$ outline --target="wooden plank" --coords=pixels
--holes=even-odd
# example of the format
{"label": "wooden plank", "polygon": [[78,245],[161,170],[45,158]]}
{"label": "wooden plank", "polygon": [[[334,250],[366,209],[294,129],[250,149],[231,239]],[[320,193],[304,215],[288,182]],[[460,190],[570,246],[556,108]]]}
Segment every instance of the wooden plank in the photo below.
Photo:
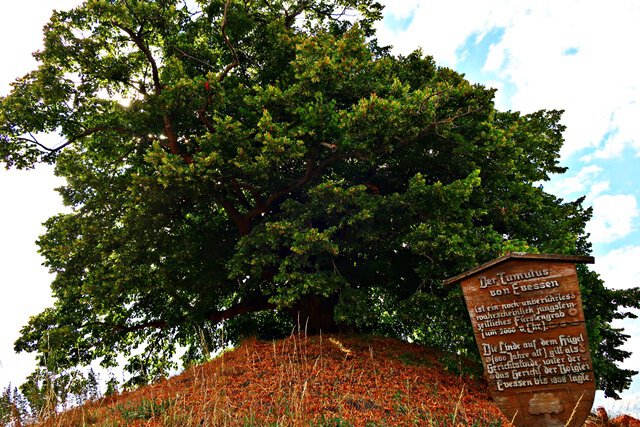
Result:
{"label": "wooden plank", "polygon": [[517,256],[502,258],[466,273],[460,281],[493,398],[508,418],[513,419],[516,426],[581,426],[590,412],[595,394],[595,382],[576,271],[574,262],[585,262],[583,257],[571,260],[560,256]]}
{"label": "wooden plank", "polygon": [[443,285],[449,285],[457,283],[461,281],[468,276],[474,275],[502,263],[512,259],[521,259],[544,260],[561,262],[593,264],[595,262],[594,257],[588,256],[567,255],[549,254],[533,254],[518,252],[511,252],[501,257],[481,265],[475,268],[443,281]]}

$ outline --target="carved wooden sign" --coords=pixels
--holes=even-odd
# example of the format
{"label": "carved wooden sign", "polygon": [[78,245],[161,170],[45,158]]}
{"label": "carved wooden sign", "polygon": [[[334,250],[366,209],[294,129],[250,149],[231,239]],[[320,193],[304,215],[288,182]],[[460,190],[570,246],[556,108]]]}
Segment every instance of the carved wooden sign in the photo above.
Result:
{"label": "carved wooden sign", "polygon": [[575,263],[594,263],[593,257],[512,253],[445,281],[445,284],[461,283],[464,295],[493,399],[504,413],[516,426],[539,427],[564,426],[577,427],[582,426],[591,409],[595,393],[595,381],[589,349]]}

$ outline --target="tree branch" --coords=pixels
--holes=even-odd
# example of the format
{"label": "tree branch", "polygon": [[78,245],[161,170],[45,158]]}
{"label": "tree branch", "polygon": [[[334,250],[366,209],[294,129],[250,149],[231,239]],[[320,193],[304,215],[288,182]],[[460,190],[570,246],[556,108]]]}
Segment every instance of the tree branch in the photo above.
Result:
{"label": "tree branch", "polygon": [[[256,205],[244,215],[240,213],[231,200],[227,199],[222,200],[222,204],[227,213],[234,222],[239,228],[240,235],[247,235],[251,230],[251,223],[254,218],[266,212],[288,194],[301,188],[325,169],[337,161],[349,158],[354,158],[363,159],[367,157],[366,153],[353,152],[349,153],[335,153],[323,161],[319,165],[314,166],[315,154],[307,160],[306,172],[296,180],[289,185],[273,193],[265,200],[256,198]],[[477,111],[480,109],[467,108],[466,110],[460,110],[453,115],[449,117],[435,121],[413,138],[407,139],[396,137],[397,144],[393,147],[397,149],[410,144],[427,134],[441,125],[449,124],[462,117]],[[381,155],[387,148],[383,147],[373,151],[376,154]],[[335,147],[330,147],[335,150]]]}
{"label": "tree branch", "polygon": [[156,320],[154,321],[145,322],[133,325],[116,324],[104,322],[92,322],[84,324],[79,328],[94,327],[103,327],[108,328],[114,330],[118,332],[133,332],[141,330],[153,328],[156,329],[162,329],[168,326],[167,322],[162,320]]}
{"label": "tree branch", "polygon": [[205,61],[191,55],[176,46],[171,46],[178,52],[185,57],[197,62],[208,67],[209,68],[213,69],[214,67],[209,63]]}
{"label": "tree branch", "polygon": [[83,138],[99,132],[111,131],[123,134],[127,134],[131,132],[124,127],[110,126],[100,126],[96,127],[90,128],[79,134],[72,137],[62,144],[56,147],[48,147],[41,143],[30,133],[31,138],[19,137],[15,139],[22,141],[33,143],[45,151],[52,154],[60,151],[66,147]]}
{"label": "tree branch", "polygon": [[240,213],[231,200],[225,198],[221,198],[220,202],[225,211],[229,217],[236,225],[241,236],[247,235],[251,230],[250,223],[250,219],[248,219]]}
{"label": "tree branch", "polygon": [[277,306],[269,301],[269,297],[264,296],[252,297],[238,303],[224,310],[211,313],[207,316],[207,319],[213,322],[217,323],[230,318],[243,314],[275,309]]}
{"label": "tree branch", "polygon": [[335,154],[326,159],[316,167],[313,167],[311,159],[307,164],[307,169],[304,175],[288,186],[273,193],[262,203],[257,205],[244,216],[250,221],[257,216],[268,211],[272,206],[285,196],[302,187],[312,179],[318,175],[329,166],[339,160],[350,157],[350,155],[344,154]]}
{"label": "tree branch", "polygon": [[[244,194],[244,190],[248,190],[249,186],[242,184],[238,180],[234,178],[230,183],[234,191],[234,194],[238,200],[242,203],[247,210],[251,209],[252,207]],[[257,193],[252,193],[257,204],[259,204],[261,200],[255,199]]]}
{"label": "tree branch", "polygon": [[225,4],[223,19],[221,25],[221,32],[226,45],[229,47],[234,58],[234,61],[226,66],[221,73],[218,78],[219,81],[222,81],[228,74],[231,70],[240,64],[239,57],[236,49],[231,42],[226,32],[227,19],[228,15],[228,11],[231,1],[232,0],[227,0]]}
{"label": "tree branch", "polygon": [[154,84],[154,89],[157,96],[162,92],[162,87],[159,76],[159,72],[157,64],[149,48],[141,37],[141,33],[135,33],[134,31],[115,22],[113,22],[113,25],[125,32],[142,52],[145,56],[152,69],[152,77]]}
{"label": "tree branch", "polygon": [[422,138],[435,129],[438,134],[438,126],[442,125],[451,124],[456,120],[460,118],[479,111],[482,109],[478,108],[473,109],[469,107],[465,110],[460,110],[455,114],[449,117],[432,122],[430,125],[420,132],[413,138],[409,139],[403,138],[399,136],[395,136],[394,138],[397,142],[394,147],[399,148],[403,147],[412,143],[417,139]]}
{"label": "tree branch", "polygon": [[216,129],[206,115],[206,111],[211,103],[213,95],[210,91],[210,88],[206,89],[209,91],[205,105],[198,109],[198,117],[200,121],[211,134],[215,133]]}
{"label": "tree branch", "polygon": [[289,28],[294,24],[295,20],[308,6],[308,2],[305,0],[297,4],[293,11],[294,12],[289,13],[289,11],[285,9],[285,27]]}
{"label": "tree branch", "polygon": [[[253,296],[230,307],[222,310],[212,312],[206,315],[206,319],[215,323],[243,314],[275,309],[277,306],[269,301],[269,297],[261,295],[257,297]],[[174,326],[163,320],[154,320],[131,325],[121,324],[116,324],[104,322],[92,322],[81,325],[81,328],[90,327],[103,327],[111,329],[117,332],[121,332],[126,333],[131,332],[135,332],[146,329],[163,329]],[[186,318],[179,321],[182,322],[186,321]]]}
{"label": "tree branch", "polygon": [[[152,78],[154,86],[154,91],[156,95],[160,95],[164,88],[160,80],[158,67],[155,59],[147,44],[142,37],[142,25],[138,33],[129,28],[123,26],[115,22],[111,23],[126,33],[138,48],[142,51],[151,67],[152,71]],[[193,162],[193,158],[188,154],[184,153],[178,141],[178,136],[173,126],[170,114],[166,113],[162,115],[163,123],[163,131],[168,140],[170,153],[181,156],[185,162],[189,164]]]}

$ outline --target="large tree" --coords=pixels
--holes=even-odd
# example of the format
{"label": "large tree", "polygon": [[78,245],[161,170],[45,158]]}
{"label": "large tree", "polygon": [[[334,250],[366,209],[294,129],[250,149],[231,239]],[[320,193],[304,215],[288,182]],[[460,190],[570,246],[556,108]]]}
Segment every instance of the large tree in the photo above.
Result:
{"label": "large tree", "polygon": [[[223,323],[228,340],[244,334],[277,334],[297,324],[309,332],[347,330],[385,333],[458,351],[475,351],[468,318],[458,291],[442,287],[442,280],[510,250],[588,255],[590,248],[583,230],[591,212],[578,202],[565,202],[545,192],[539,183],[565,170],[557,165],[563,130],[558,110],[525,115],[495,110],[492,90],[468,82],[461,75],[416,52],[408,56],[394,56],[375,42],[372,23],[380,17],[381,7],[372,0],[88,0],[75,10],[54,13],[45,30],[45,48],[36,54],[40,67],[15,82],[11,93],[0,103],[0,154],[8,167],[28,168],[39,162],[53,163],[67,184],[59,190],[70,211],[49,219],[38,245],[53,273],[54,306],[33,317],[16,343],[16,350],[37,351],[42,363],[62,369],[100,359],[107,365],[124,353],[134,380],[146,381],[165,373],[177,345],[186,348],[185,361],[199,360],[210,348],[224,344],[213,331]],[[596,275],[584,269],[585,301],[600,384],[611,395],[627,386],[632,373],[614,364],[629,355],[619,348],[627,337],[609,323],[630,314],[618,312],[618,306],[638,306],[638,291],[608,291]],[[49,147],[39,135],[55,132],[65,140]]]}

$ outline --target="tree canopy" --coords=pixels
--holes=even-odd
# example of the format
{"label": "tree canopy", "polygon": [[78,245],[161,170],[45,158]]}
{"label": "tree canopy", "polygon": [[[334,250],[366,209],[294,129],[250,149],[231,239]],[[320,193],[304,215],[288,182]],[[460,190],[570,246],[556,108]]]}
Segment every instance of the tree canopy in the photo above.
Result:
{"label": "tree canopy", "polygon": [[[15,346],[18,351],[37,352],[43,365],[65,369],[99,360],[108,367],[120,353],[127,356],[133,384],[164,376],[178,347],[186,349],[183,359],[188,363],[203,359],[209,351],[248,334],[278,336],[297,324],[311,332],[339,330],[383,333],[471,355],[476,352],[468,316],[458,290],[442,287],[442,280],[511,250],[586,255],[591,251],[584,228],[591,214],[579,200],[567,202],[545,192],[541,183],[564,170],[557,162],[562,141],[561,111],[541,111],[531,114],[498,111],[493,104],[494,90],[473,84],[419,52],[396,57],[376,41],[372,23],[381,18],[381,6],[372,0],[89,0],[74,10],[54,13],[44,32],[44,49],[35,54],[40,66],[15,82],[11,93],[0,100],[0,156],[8,167],[28,168],[39,162],[55,163],[56,171],[68,183],[59,190],[70,211],[50,218],[38,246],[55,278],[52,284],[55,304],[29,320]],[[611,326],[611,320],[633,316],[618,308],[640,306],[639,290],[608,290],[595,273],[581,268],[585,307],[599,384],[611,396],[628,386],[633,372],[615,365],[630,355],[620,348],[628,336]],[[57,132],[65,141],[49,147],[40,136]],[[225,334],[214,333],[224,324]]]}

